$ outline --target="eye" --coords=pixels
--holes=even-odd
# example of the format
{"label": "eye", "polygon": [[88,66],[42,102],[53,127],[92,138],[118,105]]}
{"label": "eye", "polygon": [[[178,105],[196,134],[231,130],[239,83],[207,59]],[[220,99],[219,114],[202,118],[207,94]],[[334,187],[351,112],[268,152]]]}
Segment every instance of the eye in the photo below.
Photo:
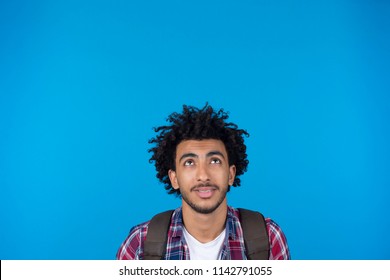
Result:
{"label": "eye", "polygon": [[184,162],[184,166],[190,166],[194,165],[194,164],[193,160],[187,160]]}
{"label": "eye", "polygon": [[211,162],[211,164],[221,164],[222,163],[220,159],[216,158],[217,159],[212,159]]}

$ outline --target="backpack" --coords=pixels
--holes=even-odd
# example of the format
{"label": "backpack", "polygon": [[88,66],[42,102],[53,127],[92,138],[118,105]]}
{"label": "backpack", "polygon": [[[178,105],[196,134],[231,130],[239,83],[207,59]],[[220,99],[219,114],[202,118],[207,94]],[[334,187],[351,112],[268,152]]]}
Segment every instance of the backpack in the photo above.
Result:
{"label": "backpack", "polygon": [[[241,226],[243,231],[246,255],[249,260],[268,260],[270,247],[268,235],[264,218],[261,213],[245,209],[239,208],[240,220]],[[144,260],[159,260],[164,259],[167,240],[167,235],[170,225],[171,216],[174,210],[168,210],[170,211],[163,212],[156,215],[152,218],[148,226],[148,230],[144,246]]]}

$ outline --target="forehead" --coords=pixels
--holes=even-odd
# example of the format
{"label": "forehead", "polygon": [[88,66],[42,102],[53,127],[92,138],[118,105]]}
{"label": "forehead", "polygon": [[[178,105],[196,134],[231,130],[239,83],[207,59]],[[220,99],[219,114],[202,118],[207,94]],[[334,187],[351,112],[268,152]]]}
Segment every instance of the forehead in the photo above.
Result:
{"label": "forehead", "polygon": [[199,155],[206,154],[210,152],[211,151],[216,151],[220,152],[225,155],[227,155],[226,149],[224,144],[221,140],[211,139],[206,139],[204,140],[184,140],[178,144],[176,151],[176,155],[179,157],[184,154],[187,153],[193,153]]}

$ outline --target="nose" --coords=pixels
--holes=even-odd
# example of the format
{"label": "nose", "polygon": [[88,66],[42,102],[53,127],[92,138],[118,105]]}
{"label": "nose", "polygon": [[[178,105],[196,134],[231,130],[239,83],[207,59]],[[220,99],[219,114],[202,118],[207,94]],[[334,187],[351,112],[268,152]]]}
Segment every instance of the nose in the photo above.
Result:
{"label": "nose", "polygon": [[210,181],[210,178],[207,166],[207,164],[201,163],[203,164],[199,164],[197,170],[197,181],[204,182]]}

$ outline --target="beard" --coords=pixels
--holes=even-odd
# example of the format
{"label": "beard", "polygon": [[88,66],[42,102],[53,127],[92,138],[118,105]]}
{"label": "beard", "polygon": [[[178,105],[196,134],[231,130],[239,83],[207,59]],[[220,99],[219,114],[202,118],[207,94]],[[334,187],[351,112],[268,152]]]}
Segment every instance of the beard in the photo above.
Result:
{"label": "beard", "polygon": [[229,188],[224,188],[221,190],[220,186],[209,184],[201,184],[195,186],[191,188],[190,193],[194,190],[199,187],[214,187],[216,192],[219,192],[219,197],[216,203],[212,205],[208,206],[202,206],[197,204],[189,198],[188,193],[186,192],[181,193],[182,197],[183,200],[196,212],[202,214],[209,214],[215,211],[223,202],[225,200],[228,189]]}

